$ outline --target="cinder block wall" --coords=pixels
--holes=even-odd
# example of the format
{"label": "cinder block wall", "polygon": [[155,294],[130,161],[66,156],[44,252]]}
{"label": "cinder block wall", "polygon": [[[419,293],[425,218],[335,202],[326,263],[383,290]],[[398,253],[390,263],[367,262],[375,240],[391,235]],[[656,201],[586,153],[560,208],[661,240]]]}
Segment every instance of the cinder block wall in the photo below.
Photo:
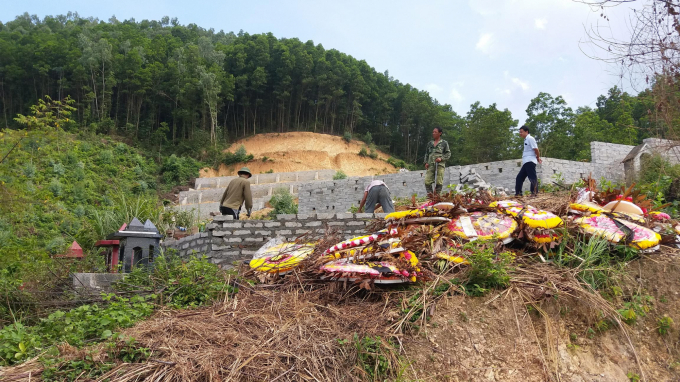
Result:
{"label": "cinder block wall", "polygon": [[[337,171],[333,170],[315,170],[313,171],[285,172],[281,173],[261,174],[254,174],[250,180],[252,185],[286,182],[297,182],[319,180],[331,180]],[[231,180],[237,177],[235,174],[234,176],[203,178],[197,178],[195,182],[195,190],[201,190],[215,188],[225,188]]]}
{"label": "cinder block wall", "polygon": [[603,164],[621,163],[628,154],[635,146],[600,142],[590,142],[591,150],[591,163]]}
{"label": "cinder block wall", "polygon": [[254,253],[266,242],[272,238],[279,237],[288,241],[292,241],[299,237],[308,233],[324,233],[327,226],[336,228],[347,238],[358,236],[366,233],[366,227],[374,218],[384,218],[385,214],[364,214],[339,213],[337,214],[314,214],[278,215],[276,220],[235,220],[230,216],[217,216],[206,228],[206,232],[200,233],[177,240],[167,240],[160,244],[163,248],[175,248],[182,257],[206,255],[213,263],[226,267],[232,266],[234,262],[251,259]]}

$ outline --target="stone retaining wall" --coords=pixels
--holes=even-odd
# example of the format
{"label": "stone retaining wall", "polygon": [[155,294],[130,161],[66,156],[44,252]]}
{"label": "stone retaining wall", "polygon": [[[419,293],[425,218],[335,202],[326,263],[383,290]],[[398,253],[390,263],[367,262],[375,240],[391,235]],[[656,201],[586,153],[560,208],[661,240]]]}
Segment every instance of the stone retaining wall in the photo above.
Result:
{"label": "stone retaining wall", "polygon": [[206,255],[213,263],[226,267],[232,266],[234,262],[251,259],[253,254],[266,242],[273,238],[279,237],[287,241],[293,241],[298,237],[308,233],[323,233],[328,225],[341,231],[345,238],[349,238],[366,233],[366,225],[376,218],[383,218],[386,214],[362,214],[340,213],[338,214],[314,214],[278,215],[276,220],[235,220],[230,216],[216,216],[212,223],[208,224],[206,232],[193,235],[177,240],[166,240],[160,244],[165,249],[172,248],[176,249],[182,257]]}
{"label": "stone retaining wall", "polygon": [[[281,173],[259,174],[254,174],[250,180],[253,185],[264,184],[292,182],[305,182],[317,180],[332,180],[336,172],[335,170],[316,170],[312,171],[286,172]],[[234,176],[203,178],[197,178],[195,182],[195,189],[199,190],[215,188],[225,188],[229,182],[238,176]]]}
{"label": "stone retaining wall", "polygon": [[[363,190],[370,181],[376,179],[383,180],[389,187],[393,197],[409,197],[415,194],[421,197],[426,195],[424,184],[424,171],[415,171],[364,177],[354,177],[343,180],[332,180],[335,170],[321,170],[271,174],[256,174],[251,179],[255,210],[263,208],[277,188],[287,189],[299,198],[299,212],[303,214],[316,213],[335,213],[348,211],[352,205],[358,206],[363,195]],[[624,167],[621,162],[634,146],[597,142],[591,142],[592,162],[576,162],[545,157],[542,165],[537,166],[537,174],[542,183],[547,184],[553,182],[559,175],[567,184],[589,175],[596,179],[603,177],[611,181],[620,182],[624,181]],[[508,160],[475,164],[467,166],[451,166],[445,170],[444,185],[459,184],[461,172],[466,173],[467,168],[472,168],[489,184],[514,191],[516,176],[521,167],[521,159]],[[180,209],[193,210],[202,218],[219,211],[218,203],[227,184],[233,177],[201,178],[196,180],[196,190],[180,192]],[[523,189],[529,188],[527,180]]]}

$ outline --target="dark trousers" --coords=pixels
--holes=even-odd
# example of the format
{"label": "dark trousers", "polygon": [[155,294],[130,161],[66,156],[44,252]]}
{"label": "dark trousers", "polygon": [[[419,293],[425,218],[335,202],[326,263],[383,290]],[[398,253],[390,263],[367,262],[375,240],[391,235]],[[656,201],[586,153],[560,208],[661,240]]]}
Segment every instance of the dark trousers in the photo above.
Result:
{"label": "dark trousers", "polygon": [[365,204],[365,213],[373,213],[378,202],[381,205],[384,213],[391,213],[395,211],[388,188],[383,185],[379,185],[371,188],[368,193]]}
{"label": "dark trousers", "polygon": [[220,207],[220,211],[222,215],[230,215],[234,217],[234,220],[239,220],[240,208],[239,210],[235,210],[227,207],[221,206]]}
{"label": "dark trousers", "polygon": [[535,195],[538,193],[538,183],[536,169],[536,164],[532,162],[526,162],[522,167],[516,178],[515,196],[522,196],[522,188],[523,184],[528,176],[530,183],[530,189],[532,194]]}

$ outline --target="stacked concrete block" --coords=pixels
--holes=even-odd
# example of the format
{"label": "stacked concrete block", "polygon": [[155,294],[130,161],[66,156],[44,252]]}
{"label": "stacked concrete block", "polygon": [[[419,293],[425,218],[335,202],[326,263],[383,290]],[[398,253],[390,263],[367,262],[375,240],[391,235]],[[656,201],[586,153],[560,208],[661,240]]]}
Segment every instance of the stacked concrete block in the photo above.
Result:
{"label": "stacked concrete block", "polygon": [[169,240],[160,244],[165,248],[173,248],[177,250],[180,256],[184,257],[205,255],[211,262],[229,268],[235,262],[251,259],[253,254],[265,243],[271,239],[278,237],[289,242],[308,234],[322,235],[328,227],[338,230],[343,238],[355,237],[366,233],[366,226],[371,223],[373,219],[384,218],[385,214],[318,213],[314,214],[278,215],[276,220],[235,220],[230,216],[217,216],[206,227],[206,232],[194,235],[178,240]]}
{"label": "stacked concrete block", "polygon": [[[259,174],[253,174],[251,181],[252,185],[261,184],[277,183],[288,182],[296,182],[320,180],[332,180],[336,172],[335,170],[314,170],[312,171],[286,172],[281,173]],[[237,177],[235,174],[234,176],[203,178],[197,178],[195,182],[195,189],[200,190],[214,188],[225,188],[228,182]]]}
{"label": "stacked concrete block", "polygon": [[591,162],[599,164],[609,164],[617,162],[621,163],[623,160],[634,147],[634,146],[600,142],[590,142],[591,150]]}
{"label": "stacked concrete block", "polygon": [[[299,199],[298,212],[303,213],[334,213],[348,211],[352,205],[358,207],[366,187],[372,180],[381,180],[387,185],[393,198],[407,198],[415,194],[420,197],[425,196],[427,192],[424,185],[425,171],[409,171],[385,175],[361,177],[353,177],[341,180],[311,183],[300,186],[298,195]],[[444,184],[450,184],[451,172],[447,167],[444,178]]]}

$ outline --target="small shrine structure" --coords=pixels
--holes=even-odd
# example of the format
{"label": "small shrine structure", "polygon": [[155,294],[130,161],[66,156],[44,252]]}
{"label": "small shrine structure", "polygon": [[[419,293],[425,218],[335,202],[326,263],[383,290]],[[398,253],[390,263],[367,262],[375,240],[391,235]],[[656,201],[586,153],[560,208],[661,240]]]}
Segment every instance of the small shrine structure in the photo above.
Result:
{"label": "small shrine structure", "polygon": [[143,225],[136,217],[128,224],[122,226],[118,231],[107,236],[107,240],[98,241],[95,245],[99,247],[111,247],[111,251],[106,253],[107,259],[107,265],[112,273],[117,273],[119,261],[122,265],[121,269],[123,273],[128,273],[138,266],[153,266],[153,262],[159,249],[160,240],[162,236],[152,222],[148,218]]}

